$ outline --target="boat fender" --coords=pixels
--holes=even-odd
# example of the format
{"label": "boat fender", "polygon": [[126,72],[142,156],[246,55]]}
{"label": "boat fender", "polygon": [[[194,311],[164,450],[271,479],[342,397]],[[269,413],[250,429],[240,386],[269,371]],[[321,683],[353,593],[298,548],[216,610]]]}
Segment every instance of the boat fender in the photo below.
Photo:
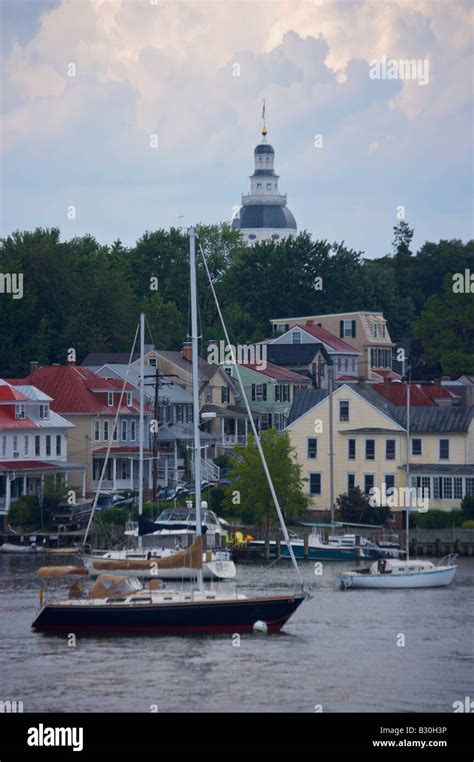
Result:
{"label": "boat fender", "polygon": [[255,634],[266,634],[268,633],[268,629],[267,625],[264,621],[260,620],[258,620],[254,623],[253,628],[253,630]]}

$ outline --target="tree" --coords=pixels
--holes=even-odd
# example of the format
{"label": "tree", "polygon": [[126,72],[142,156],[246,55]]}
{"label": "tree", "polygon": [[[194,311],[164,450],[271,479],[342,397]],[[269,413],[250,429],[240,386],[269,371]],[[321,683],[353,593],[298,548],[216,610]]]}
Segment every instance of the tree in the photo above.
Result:
{"label": "tree", "polygon": [[[247,522],[260,524],[267,535],[276,516],[276,511],[254,436],[249,435],[247,444],[236,448],[231,460],[231,469],[229,473],[230,487],[226,489],[225,506],[230,510],[239,515]],[[279,502],[286,519],[295,519],[308,508],[309,498],[303,491],[303,480],[301,474],[301,467],[294,461],[294,450],[291,446],[289,436],[286,432],[281,433],[274,429],[268,429],[261,434],[260,441]]]}
{"label": "tree", "polygon": [[461,510],[463,514],[463,519],[474,519],[474,495],[466,494],[462,500],[461,505]]}
{"label": "tree", "polygon": [[362,492],[358,486],[348,492],[340,495],[336,498],[336,505],[343,521],[351,523],[368,524],[375,524],[384,523],[387,519],[390,512],[386,507],[372,507],[367,496]]}

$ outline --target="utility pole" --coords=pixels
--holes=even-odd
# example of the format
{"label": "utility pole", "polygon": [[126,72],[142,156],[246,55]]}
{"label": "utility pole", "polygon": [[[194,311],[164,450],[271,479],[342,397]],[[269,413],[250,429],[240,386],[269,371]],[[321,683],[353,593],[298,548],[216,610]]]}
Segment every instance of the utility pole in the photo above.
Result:
{"label": "utility pole", "polygon": [[177,377],[176,374],[162,374],[156,365],[155,374],[151,375],[146,375],[145,378],[154,378],[154,383],[145,385],[154,385],[154,418],[155,424],[152,443],[153,460],[152,461],[152,501],[156,504],[158,495],[158,468],[159,446],[159,440],[158,436],[159,430],[159,390],[162,383],[173,383],[171,382],[162,382],[161,379],[173,377]]}

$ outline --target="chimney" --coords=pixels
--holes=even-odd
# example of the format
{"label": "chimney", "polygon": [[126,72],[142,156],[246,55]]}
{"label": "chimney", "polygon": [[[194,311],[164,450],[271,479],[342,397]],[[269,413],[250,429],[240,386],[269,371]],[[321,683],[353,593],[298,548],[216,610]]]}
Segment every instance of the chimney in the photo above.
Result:
{"label": "chimney", "polygon": [[309,319],[307,319],[305,324],[308,325],[314,325],[314,321]]}
{"label": "chimney", "polygon": [[387,377],[384,377],[383,386],[383,395],[386,399],[390,399],[390,393],[391,379]]}
{"label": "chimney", "polygon": [[182,348],[182,356],[189,361],[193,360],[192,359],[192,343],[190,342],[184,342]]}
{"label": "chimney", "polygon": [[29,366],[30,364],[30,374],[39,369],[39,362],[37,361],[30,361]]}

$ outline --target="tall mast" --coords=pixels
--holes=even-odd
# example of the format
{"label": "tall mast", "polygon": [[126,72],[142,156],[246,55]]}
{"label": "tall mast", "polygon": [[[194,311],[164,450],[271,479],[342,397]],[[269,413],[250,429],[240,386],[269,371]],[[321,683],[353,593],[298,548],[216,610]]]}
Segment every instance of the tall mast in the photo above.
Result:
{"label": "tall mast", "polygon": [[406,513],[406,561],[409,562],[409,517],[411,500],[410,477],[410,393],[409,370],[407,366],[406,379],[406,410],[407,420],[406,424],[407,440],[406,478],[407,486],[408,503]]}
{"label": "tall mast", "polygon": [[[201,502],[201,453],[199,421],[200,412],[199,407],[199,382],[197,304],[196,266],[195,245],[195,229],[191,226],[188,231],[190,242],[190,280],[191,304],[192,373],[193,415],[194,439],[194,460],[195,494],[196,532],[196,536],[200,537],[202,533]],[[198,589],[203,590],[202,567],[197,572]]]}
{"label": "tall mast", "polygon": [[[140,381],[139,390],[140,394],[139,398],[140,402],[139,433],[139,484],[138,507],[139,516],[142,516],[143,510],[143,469],[144,447],[144,387],[145,383],[144,372],[144,313],[140,313]],[[141,549],[142,543],[142,539],[139,534],[139,546]]]}

